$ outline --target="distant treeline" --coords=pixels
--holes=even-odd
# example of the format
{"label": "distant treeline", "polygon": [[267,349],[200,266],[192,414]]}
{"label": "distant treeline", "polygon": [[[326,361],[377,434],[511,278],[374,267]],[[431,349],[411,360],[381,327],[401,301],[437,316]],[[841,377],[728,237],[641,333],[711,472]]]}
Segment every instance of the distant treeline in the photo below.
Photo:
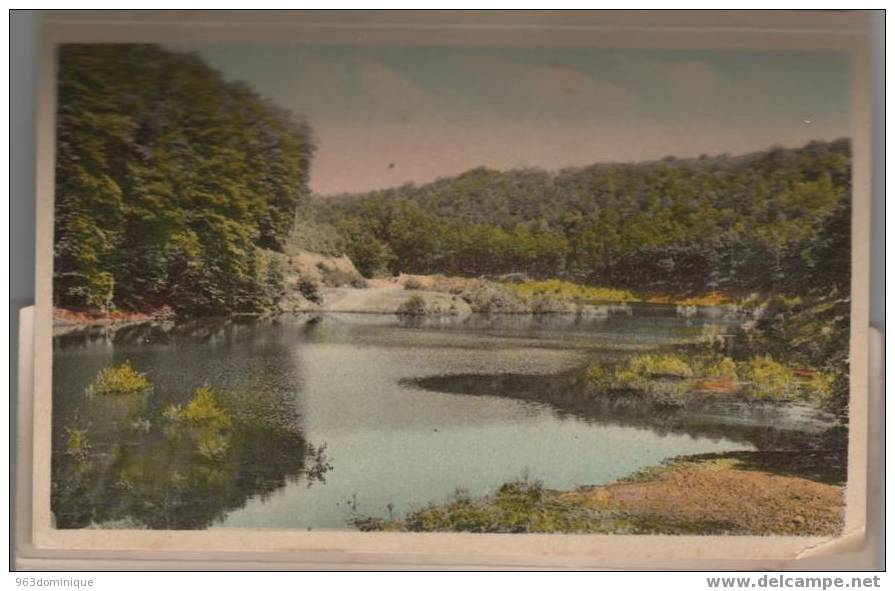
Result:
{"label": "distant treeline", "polygon": [[813,142],[799,149],[775,148],[739,157],[720,156],[630,164],[602,164],[550,173],[535,168],[502,172],[481,168],[421,186],[410,185],[366,194],[344,195],[316,200],[316,217],[338,229],[345,250],[364,273],[395,272],[474,275],[522,272],[536,278],[560,277],[582,282],[682,294],[717,290],[732,293],[800,293],[816,287],[847,286],[849,278],[850,244],[850,143],[844,139],[831,142]]}
{"label": "distant treeline", "polygon": [[310,128],[303,120],[265,100],[244,85],[228,82],[196,56],[173,53],[148,44],[67,44],[59,47],[58,110],[55,214],[55,304],[68,307],[144,309],[168,304],[180,312],[221,314],[258,311],[269,308],[282,294],[281,270],[274,255],[289,234],[299,202],[307,193],[308,168],[313,151]]}

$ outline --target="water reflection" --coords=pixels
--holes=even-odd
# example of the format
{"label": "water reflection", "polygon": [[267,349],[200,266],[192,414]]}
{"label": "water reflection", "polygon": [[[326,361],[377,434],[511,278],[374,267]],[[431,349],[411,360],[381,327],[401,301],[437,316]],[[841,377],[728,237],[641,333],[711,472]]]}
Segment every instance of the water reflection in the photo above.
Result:
{"label": "water reflection", "polygon": [[708,400],[673,408],[658,407],[650,402],[629,397],[584,397],[579,382],[581,372],[574,371],[550,375],[507,374],[453,374],[401,380],[403,384],[432,391],[479,396],[500,396],[550,404],[560,416],[569,415],[582,418],[595,425],[631,426],[649,430],[660,435],[679,434],[747,443],[760,450],[797,448],[804,449],[840,440],[844,446],[848,429],[838,425],[835,416],[813,407],[769,402],[757,404],[734,401]]}
{"label": "water reflection", "polygon": [[[195,529],[208,527],[232,510],[243,506],[249,497],[267,495],[302,476],[309,483],[323,481],[331,467],[327,461],[324,446],[316,447],[308,442],[297,427],[273,421],[257,421],[257,414],[240,409],[234,411],[232,424],[228,429],[214,430],[176,422],[149,411],[145,395],[96,396],[84,414],[78,416],[55,437],[53,455],[53,483],[51,504],[57,527],[120,526],[168,529]],[[72,433],[83,433],[83,443],[72,444]]]}
{"label": "water reflection", "polygon": [[[117,330],[95,329],[56,337],[51,505],[57,528],[107,527],[140,527],[170,529],[206,529],[253,497],[264,499],[290,482],[323,483],[331,468],[324,444],[310,442],[303,431],[296,389],[303,382],[299,370],[279,348],[259,337],[257,323],[236,323],[214,320],[180,325],[147,325],[124,327]],[[100,368],[129,359],[136,368],[148,372],[154,387],[139,394],[92,395],[85,389]],[[205,383],[211,385],[227,419],[219,425],[178,420],[173,409],[182,408]],[[245,353],[250,340],[252,353]]]}
{"label": "water reflection", "polygon": [[[778,432],[812,431],[810,420],[731,408],[703,409],[700,416],[633,408],[580,409],[561,381],[589,359],[622,356],[699,336],[705,324],[721,324],[735,320],[677,316],[674,311],[633,308],[589,316],[485,316],[403,319],[386,315],[309,315],[240,322],[213,320],[73,331],[55,336],[53,379],[53,509],[58,527],[124,527],[179,528],[238,527],[346,529],[354,510],[373,516],[399,515],[451,494],[459,486],[478,496],[526,472],[557,489],[609,482],[674,455],[750,449],[765,445]],[[100,369],[128,360],[153,382],[150,393],[121,396],[89,396],[84,390]],[[226,430],[179,421],[170,408],[188,404],[196,389],[208,385],[217,393],[232,419]]]}

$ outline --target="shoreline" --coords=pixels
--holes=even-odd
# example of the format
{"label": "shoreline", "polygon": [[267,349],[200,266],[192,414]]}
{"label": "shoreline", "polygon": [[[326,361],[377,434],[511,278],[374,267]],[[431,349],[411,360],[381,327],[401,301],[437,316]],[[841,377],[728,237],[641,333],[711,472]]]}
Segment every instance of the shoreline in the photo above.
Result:
{"label": "shoreline", "polygon": [[[606,318],[614,314],[629,314],[632,306],[657,307],[668,307],[670,304],[637,302],[629,304],[615,304],[609,303],[584,310],[564,311],[468,311],[461,313],[446,311],[432,311],[420,314],[410,314],[388,309],[362,308],[331,309],[324,306],[299,308],[272,313],[217,315],[202,316],[187,318],[169,314],[128,313],[109,315],[101,315],[94,313],[82,313],[74,320],[69,310],[54,308],[52,330],[54,336],[96,328],[108,328],[113,329],[157,323],[176,323],[207,319],[233,321],[249,319],[259,320],[308,316],[312,318],[318,316],[361,315],[395,317],[409,319],[429,319],[450,318],[461,319],[471,317],[498,317],[502,316],[515,317]],[[717,313],[715,307],[707,306],[679,314],[690,317],[702,314],[707,316],[724,317],[724,313]]]}
{"label": "shoreline", "polygon": [[52,329],[53,337],[87,329],[100,327],[119,328],[157,322],[175,321],[174,313],[168,308],[161,308],[157,310],[148,312],[83,310],[73,310],[54,306],[52,312]]}
{"label": "shoreline", "polygon": [[503,484],[495,493],[479,498],[471,498],[460,493],[444,503],[434,503],[396,519],[360,517],[351,522],[360,531],[458,532],[485,533],[576,533],[686,535],[762,535],[837,536],[844,526],[845,450],[759,451],[739,451],[671,457],[656,465],[609,483],[561,491],[547,490],[538,481],[520,480]]}
{"label": "shoreline", "polygon": [[[567,294],[554,296],[525,288],[526,284],[508,284],[495,281],[452,277],[403,275],[396,277],[370,279],[366,287],[343,286],[318,288],[322,302],[316,303],[303,299],[284,298],[277,311],[253,314],[209,315],[208,318],[265,318],[293,314],[373,314],[427,317],[452,316],[461,317],[476,314],[603,317],[615,312],[624,312],[634,306],[676,307],[679,314],[689,316],[701,314],[722,315],[739,313],[743,308],[729,300],[694,303],[700,298],[683,298],[678,300],[664,296],[631,299],[625,298],[583,301]],[[116,310],[78,310],[53,307],[53,333],[95,326],[125,326],[154,322],[183,320],[171,308],[164,306],[156,310],[140,311]]]}
{"label": "shoreline", "polygon": [[[844,524],[847,442],[841,437],[841,420],[815,404],[790,400],[721,399],[711,395],[677,408],[660,407],[646,398],[626,402],[605,394],[578,398],[575,372],[556,376],[489,376],[472,376],[457,389],[447,391],[437,378],[422,379],[430,389],[456,395],[493,395],[508,390],[510,398],[540,402],[558,410],[600,421],[603,412],[611,412],[621,424],[705,437],[724,437],[749,444],[755,449],[671,457],[613,482],[580,486],[572,490],[547,490],[536,481],[506,482],[491,494],[476,498],[461,495],[414,510],[397,519],[359,518],[352,524],[364,531],[453,531],[501,533],[697,534],[706,535],[839,535]],[[710,404],[740,404],[734,423],[718,419]],[[769,425],[781,424],[794,419],[792,426],[769,429]],[[769,421],[769,412],[780,415]]]}

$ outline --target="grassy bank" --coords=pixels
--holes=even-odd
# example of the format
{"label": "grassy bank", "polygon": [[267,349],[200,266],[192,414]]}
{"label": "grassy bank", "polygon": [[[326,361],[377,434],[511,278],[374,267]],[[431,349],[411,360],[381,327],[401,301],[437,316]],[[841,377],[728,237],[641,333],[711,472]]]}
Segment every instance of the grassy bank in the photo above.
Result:
{"label": "grassy bank", "polygon": [[687,295],[676,295],[664,293],[646,293],[604,286],[583,285],[558,279],[515,282],[509,281],[500,282],[502,286],[521,297],[534,299],[547,297],[581,304],[618,303],[648,303],[690,306],[720,306],[734,303],[734,298],[728,294],[717,292],[707,292],[703,294]]}
{"label": "grassy bank", "polygon": [[742,452],[680,457],[613,483],[570,491],[550,491],[536,481],[520,480],[504,484],[493,494],[477,499],[459,491],[447,502],[418,509],[399,519],[358,518],[353,525],[364,531],[449,531],[490,533],[705,534],[764,535],[837,535],[843,526],[844,458],[841,451],[814,451],[810,452]]}
{"label": "grassy bank", "polygon": [[804,401],[820,406],[827,404],[833,394],[834,376],[819,369],[788,364],[776,360],[770,355],[756,355],[737,361],[728,356],[681,350],[677,352],[635,355],[620,361],[609,362],[597,361],[588,366],[583,372],[581,390],[583,395],[591,397],[603,396],[618,399],[631,397],[648,401],[659,406],[684,406],[690,402],[720,398],[750,402],[771,401]]}
{"label": "grassy bank", "polygon": [[585,285],[557,279],[534,281],[511,276],[488,279],[438,275],[410,275],[402,274],[393,280],[408,290],[445,292],[459,297],[469,304],[473,312],[483,313],[538,314],[559,313],[563,314],[576,313],[584,314],[599,312],[599,306],[646,303],[685,306],[727,306],[734,310],[759,304],[756,299],[736,299],[727,294],[712,292],[703,294],[675,295],[660,293],[644,293],[604,286]]}

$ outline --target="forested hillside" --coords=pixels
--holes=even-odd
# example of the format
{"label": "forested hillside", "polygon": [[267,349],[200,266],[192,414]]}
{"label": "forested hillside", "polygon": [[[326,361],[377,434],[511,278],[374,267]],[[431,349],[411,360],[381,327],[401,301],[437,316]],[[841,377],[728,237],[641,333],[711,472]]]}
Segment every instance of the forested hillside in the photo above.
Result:
{"label": "forested hillside", "polygon": [[307,194],[308,168],[314,149],[308,124],[259,96],[244,85],[227,82],[197,57],[169,52],[153,45],[61,45],[59,51],[55,234],[55,305],[91,309],[114,307],[137,310],[169,305],[179,312],[220,314],[259,311],[272,307],[282,292],[282,271],[276,257],[291,229],[297,205]]}
{"label": "forested hillside", "polygon": [[552,173],[534,169],[502,172],[481,168],[421,186],[409,185],[368,194],[336,196],[318,200],[318,218],[340,229],[348,253],[363,272],[393,271],[471,275],[523,272],[535,278],[561,277],[582,282],[682,294],[717,290],[735,294],[801,292],[812,286],[848,285],[850,209],[850,145],[846,139],[829,143],[813,142],[800,149],[776,148],[740,157],[711,157],[630,164],[599,164]]}

